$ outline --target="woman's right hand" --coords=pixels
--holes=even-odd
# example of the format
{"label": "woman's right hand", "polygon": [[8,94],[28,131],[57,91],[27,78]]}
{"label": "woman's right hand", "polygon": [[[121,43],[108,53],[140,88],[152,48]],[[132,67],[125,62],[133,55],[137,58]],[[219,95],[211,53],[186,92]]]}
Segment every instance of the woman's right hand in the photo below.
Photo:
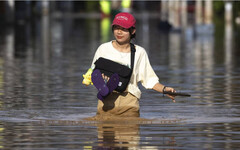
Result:
{"label": "woman's right hand", "polygon": [[107,76],[105,76],[102,72],[102,77],[104,80],[106,84],[110,78]]}

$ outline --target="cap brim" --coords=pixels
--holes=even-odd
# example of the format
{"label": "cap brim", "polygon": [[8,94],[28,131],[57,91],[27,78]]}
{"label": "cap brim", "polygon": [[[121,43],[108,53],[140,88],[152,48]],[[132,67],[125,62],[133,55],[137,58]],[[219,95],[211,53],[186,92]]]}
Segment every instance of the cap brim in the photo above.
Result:
{"label": "cap brim", "polygon": [[123,25],[119,23],[113,23],[112,26],[115,25],[121,26],[122,27],[128,29],[132,27],[136,27],[135,26],[131,26]]}

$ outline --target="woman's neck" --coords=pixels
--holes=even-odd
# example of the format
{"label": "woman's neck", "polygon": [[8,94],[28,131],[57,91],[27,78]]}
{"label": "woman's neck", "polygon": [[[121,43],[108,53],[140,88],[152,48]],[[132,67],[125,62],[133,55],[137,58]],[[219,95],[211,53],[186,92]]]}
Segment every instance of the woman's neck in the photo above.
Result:
{"label": "woman's neck", "polygon": [[126,52],[124,53],[130,52],[130,43],[128,42],[124,43],[120,43],[115,40],[114,39],[113,44],[114,48],[121,52]]}

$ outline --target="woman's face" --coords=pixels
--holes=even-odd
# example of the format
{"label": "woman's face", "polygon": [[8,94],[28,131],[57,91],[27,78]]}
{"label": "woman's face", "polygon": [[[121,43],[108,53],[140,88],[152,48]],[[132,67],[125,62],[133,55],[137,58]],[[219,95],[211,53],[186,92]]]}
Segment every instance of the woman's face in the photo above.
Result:
{"label": "woman's face", "polygon": [[117,26],[117,25],[113,27],[113,30],[114,36],[117,42],[122,44],[127,43],[129,43],[131,39],[129,38],[131,37],[128,29],[124,28],[120,26]]}

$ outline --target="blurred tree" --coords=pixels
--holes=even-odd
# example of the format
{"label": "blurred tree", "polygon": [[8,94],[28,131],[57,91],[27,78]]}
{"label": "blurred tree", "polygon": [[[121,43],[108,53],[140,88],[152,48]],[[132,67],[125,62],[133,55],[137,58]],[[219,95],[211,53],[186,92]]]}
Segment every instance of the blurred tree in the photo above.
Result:
{"label": "blurred tree", "polygon": [[111,2],[108,0],[102,0],[98,3],[100,3],[101,12],[103,16],[110,16],[111,12]]}
{"label": "blurred tree", "polygon": [[100,11],[99,6],[99,2],[97,1],[87,1],[86,4],[86,8],[87,12],[99,12]]}
{"label": "blurred tree", "polygon": [[233,4],[233,14],[234,18],[238,16],[239,18],[240,16],[240,1],[234,1]]}
{"label": "blurred tree", "polygon": [[222,16],[224,13],[224,6],[225,2],[223,1],[214,1],[213,4],[213,10],[215,15]]}

